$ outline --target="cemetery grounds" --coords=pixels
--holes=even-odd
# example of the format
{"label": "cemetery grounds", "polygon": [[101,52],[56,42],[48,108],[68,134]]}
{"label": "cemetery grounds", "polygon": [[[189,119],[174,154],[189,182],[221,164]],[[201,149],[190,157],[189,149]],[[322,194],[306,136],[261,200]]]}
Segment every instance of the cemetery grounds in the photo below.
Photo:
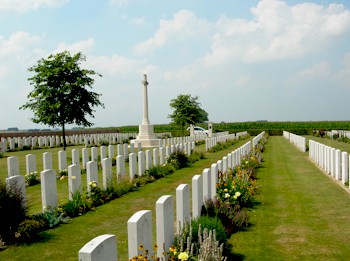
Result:
{"label": "cemetery grounds", "polygon": [[[308,153],[301,152],[287,140],[280,136],[271,136],[268,141],[266,150],[263,154],[264,160],[258,174],[258,183],[261,193],[257,196],[260,204],[250,211],[250,226],[247,231],[238,232],[232,235],[230,239],[236,259],[241,260],[350,260],[350,195],[347,188],[343,188],[335,181],[316,166],[308,157]],[[0,252],[0,260],[77,260],[79,248],[96,236],[103,234],[117,234],[118,256],[119,260],[127,260],[127,220],[137,211],[144,209],[150,209],[154,213],[156,199],[163,195],[174,195],[176,187],[180,184],[190,184],[194,174],[202,173],[204,169],[247,141],[243,141],[227,149],[213,153],[207,153],[206,158],[195,163],[190,167],[179,170],[165,178],[149,184],[99,207],[94,211],[70,220],[68,224],[64,224],[43,233],[43,237],[41,241],[28,245],[11,246]],[[48,151],[53,152],[53,166],[57,166],[57,149],[14,152],[19,158],[21,173],[25,173],[25,155],[32,153],[37,154],[38,171],[41,169],[41,153]],[[30,210],[35,213],[41,210],[40,185],[27,188],[27,195],[31,206]],[[343,150],[350,153],[350,145],[329,140],[312,137],[306,137]],[[60,203],[68,199],[68,188],[67,181],[57,182]],[[7,176],[6,157],[0,160],[0,177],[3,181]],[[82,147],[67,147],[67,159],[71,158],[70,151],[74,148],[81,150]],[[196,148],[205,150],[203,145]],[[5,155],[12,156],[11,152]]]}

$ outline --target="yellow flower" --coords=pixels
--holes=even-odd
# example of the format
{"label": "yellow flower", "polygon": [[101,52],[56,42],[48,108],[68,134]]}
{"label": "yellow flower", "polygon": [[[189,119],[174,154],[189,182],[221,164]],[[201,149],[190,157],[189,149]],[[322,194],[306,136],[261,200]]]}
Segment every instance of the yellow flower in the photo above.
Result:
{"label": "yellow flower", "polygon": [[238,190],[235,194],[235,196],[239,197],[241,194]]}
{"label": "yellow flower", "polygon": [[225,193],[224,197],[227,198],[231,197],[230,196],[230,194],[229,193]]}
{"label": "yellow flower", "polygon": [[228,189],[226,188],[225,187],[224,192],[228,192]]}
{"label": "yellow flower", "polygon": [[182,252],[178,255],[178,259],[182,261],[184,261],[188,260],[189,256],[186,252]]}
{"label": "yellow flower", "polygon": [[60,179],[61,180],[65,179],[65,176],[61,176]]}
{"label": "yellow flower", "polygon": [[73,180],[76,179],[76,176],[71,176],[72,181]]}
{"label": "yellow flower", "polygon": [[176,250],[176,248],[172,245],[173,246],[169,247],[169,251],[171,252],[175,252]]}

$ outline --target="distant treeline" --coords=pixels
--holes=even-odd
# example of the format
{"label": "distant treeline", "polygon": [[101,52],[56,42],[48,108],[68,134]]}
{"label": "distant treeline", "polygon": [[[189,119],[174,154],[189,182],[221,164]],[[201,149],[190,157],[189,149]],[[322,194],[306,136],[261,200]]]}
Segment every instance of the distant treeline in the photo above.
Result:
{"label": "distant treeline", "polygon": [[[213,123],[213,132],[220,132],[227,131],[230,133],[235,133],[245,131],[249,132],[249,134],[253,136],[257,135],[261,132],[264,131],[270,135],[276,135],[280,136],[283,134],[283,130],[299,135],[312,135],[314,131],[324,130],[322,131],[339,130],[350,130],[350,121],[320,121],[294,122],[290,121],[284,122],[254,121],[256,122],[251,122]],[[139,125],[134,126],[123,126],[119,127],[97,128],[74,130],[67,130],[66,135],[99,133],[134,132],[139,132]],[[9,137],[32,136],[41,136],[62,135],[61,131],[57,131],[19,132],[0,132],[0,137]],[[173,136],[182,136],[182,130],[180,126],[168,124],[161,124],[159,125],[154,125],[154,130],[156,133],[165,132],[171,132]],[[197,125],[206,129],[208,128],[208,124],[199,124]],[[189,133],[185,131],[185,135]]]}
{"label": "distant treeline", "polygon": [[[255,121],[256,122],[251,122],[213,123],[213,128],[214,132],[228,131],[231,133],[235,133],[244,131],[248,131],[252,135],[256,135],[263,131],[267,132],[270,135],[283,135],[283,130],[291,132],[298,135],[312,135],[313,131],[324,130],[350,130],[350,121],[305,121],[295,122],[289,121],[283,122]],[[181,127],[179,126],[167,124],[160,125],[154,125],[155,132],[172,132],[174,136],[179,136],[182,132]],[[122,132],[138,132],[138,126],[124,126],[122,127],[116,127]],[[206,129],[208,128],[208,124],[199,124],[197,125]]]}

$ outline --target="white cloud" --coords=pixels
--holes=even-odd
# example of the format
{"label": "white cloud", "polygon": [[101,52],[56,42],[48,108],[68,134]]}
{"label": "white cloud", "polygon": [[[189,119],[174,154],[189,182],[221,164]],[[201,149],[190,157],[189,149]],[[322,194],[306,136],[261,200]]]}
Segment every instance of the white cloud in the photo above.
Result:
{"label": "white cloud", "polygon": [[159,24],[159,28],[156,32],[154,36],[139,44],[134,46],[134,50],[138,53],[145,53],[170,43],[178,42],[187,43],[191,39],[195,39],[200,37],[207,33],[209,25],[206,21],[198,19],[195,14],[190,11],[186,10],[181,10],[174,15],[173,19],[169,20],[162,19]]}
{"label": "white cloud", "polygon": [[138,26],[146,24],[145,23],[145,17],[137,17],[139,18],[135,18],[130,20],[131,24]]}
{"label": "white cloud", "polygon": [[109,0],[109,2],[108,0],[109,4],[113,5],[124,6],[128,4],[128,0]]}
{"label": "white cloud", "polygon": [[103,75],[107,74],[116,76],[122,74],[133,72],[139,68],[140,68],[141,62],[135,60],[120,56],[116,55],[112,55],[111,57],[105,56],[97,56],[99,57],[92,56],[88,56],[86,61],[85,64],[89,67],[91,66],[92,68]]}
{"label": "white cloud", "polygon": [[306,3],[289,6],[285,1],[273,0],[262,0],[251,11],[254,16],[253,20],[231,19],[227,17],[221,17],[216,24],[216,33],[212,38],[212,43],[211,52],[204,57],[203,62],[208,66],[222,64],[234,60],[239,60],[248,63],[253,63],[277,60],[299,58],[305,54],[320,51],[335,37],[350,32],[350,12],[342,5],[336,4],[332,4],[327,7],[311,3]]}
{"label": "white cloud", "polygon": [[0,0],[0,11],[13,11],[19,13],[24,13],[30,11],[37,10],[43,7],[58,7],[62,6],[68,2],[70,0]]}
{"label": "white cloud", "polygon": [[0,57],[16,56],[20,56],[20,54],[30,46],[31,46],[38,43],[39,42],[41,38],[38,36],[34,36],[27,32],[26,32],[21,31],[14,33],[7,39],[0,35]]}
{"label": "white cloud", "polygon": [[77,42],[69,45],[69,44],[62,42],[64,43],[59,43],[58,46],[52,53],[57,53],[65,51],[68,51],[74,53],[82,52],[84,55],[93,49],[95,42],[94,38],[89,38],[89,39],[82,41]]}

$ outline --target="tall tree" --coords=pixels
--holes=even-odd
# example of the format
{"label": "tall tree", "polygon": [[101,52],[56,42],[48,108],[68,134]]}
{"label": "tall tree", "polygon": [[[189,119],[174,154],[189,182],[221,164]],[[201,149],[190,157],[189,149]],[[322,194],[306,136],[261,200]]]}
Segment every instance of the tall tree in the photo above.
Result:
{"label": "tall tree", "polygon": [[172,124],[180,125],[183,133],[184,133],[184,129],[186,125],[201,123],[208,121],[208,114],[205,110],[200,107],[201,104],[197,101],[198,97],[197,96],[193,97],[189,94],[183,95],[185,94],[179,94],[176,99],[171,99],[170,106],[173,110],[172,114],[167,117],[172,119]]}
{"label": "tall tree", "polygon": [[34,76],[27,79],[34,88],[27,96],[29,100],[27,103],[20,107],[20,109],[30,109],[34,112],[34,116],[31,120],[35,123],[42,123],[53,127],[58,126],[62,126],[63,145],[64,149],[66,148],[65,133],[65,124],[75,124],[86,127],[94,125],[86,119],[87,114],[93,118],[94,106],[105,106],[99,101],[100,94],[94,92],[87,89],[87,87],[92,88],[95,79],[90,76],[103,76],[94,71],[80,68],[81,62],[87,59],[81,52],[73,55],[66,51],[64,52],[49,56],[47,59],[41,59],[33,66],[28,69],[29,72],[35,72]]}

